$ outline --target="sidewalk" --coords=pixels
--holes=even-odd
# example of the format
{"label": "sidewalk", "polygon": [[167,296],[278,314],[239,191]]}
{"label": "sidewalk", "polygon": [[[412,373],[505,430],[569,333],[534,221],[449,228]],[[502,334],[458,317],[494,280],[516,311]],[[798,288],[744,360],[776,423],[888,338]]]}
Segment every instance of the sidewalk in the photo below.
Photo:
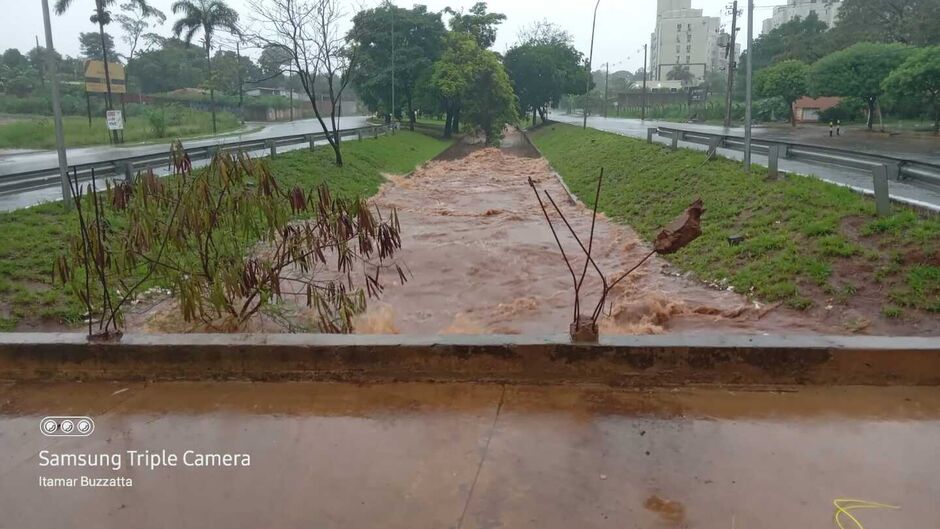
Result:
{"label": "sidewalk", "polygon": [[[940,516],[940,477],[934,472],[940,428],[940,394],[936,388],[805,388],[784,392],[709,389],[617,390],[596,388],[434,384],[349,385],[345,384],[202,383],[0,385],[0,527],[277,528],[520,528],[547,529],[644,527],[723,528],[832,527],[835,499],[847,497],[896,505],[901,509],[868,509],[854,513],[868,527],[930,527]],[[128,468],[126,450],[151,451],[248,454],[251,466],[223,468]],[[38,431],[41,416],[72,413],[93,416],[96,430],[87,438],[46,438]],[[40,468],[39,451],[55,453],[124,454],[123,468]],[[130,478],[134,486],[119,488],[40,488],[39,477],[81,476]]]}

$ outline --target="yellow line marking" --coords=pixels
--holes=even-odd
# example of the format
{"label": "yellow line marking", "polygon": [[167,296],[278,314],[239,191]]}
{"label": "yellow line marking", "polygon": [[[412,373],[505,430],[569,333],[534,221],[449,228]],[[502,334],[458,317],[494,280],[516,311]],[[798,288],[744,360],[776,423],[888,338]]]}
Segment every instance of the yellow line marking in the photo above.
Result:
{"label": "yellow line marking", "polygon": [[899,510],[900,506],[896,506],[863,500],[839,498],[832,501],[836,509],[834,516],[834,520],[839,529],[846,529],[840,518],[841,514],[847,516],[854,524],[856,529],[865,529],[860,521],[852,514],[848,511],[855,509],[888,509]]}

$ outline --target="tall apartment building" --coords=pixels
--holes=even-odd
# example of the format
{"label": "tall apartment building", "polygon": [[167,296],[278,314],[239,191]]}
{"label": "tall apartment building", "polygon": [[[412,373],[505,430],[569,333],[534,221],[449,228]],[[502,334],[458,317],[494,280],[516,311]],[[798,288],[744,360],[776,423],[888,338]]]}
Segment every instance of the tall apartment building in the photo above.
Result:
{"label": "tall apartment building", "polygon": [[697,82],[703,80],[708,72],[720,69],[723,56],[719,43],[721,21],[719,17],[704,16],[702,9],[691,9],[691,0],[657,0],[657,13],[655,30],[651,36],[650,70],[651,78],[655,80],[667,80],[669,72],[677,65],[687,67]]}
{"label": "tall apartment building", "polygon": [[804,19],[812,13],[814,13],[831,28],[835,23],[842,3],[841,0],[832,1],[831,3],[826,0],[787,0],[787,4],[782,6],[774,6],[771,18],[765,19],[762,23],[762,32],[766,33],[797,17]]}

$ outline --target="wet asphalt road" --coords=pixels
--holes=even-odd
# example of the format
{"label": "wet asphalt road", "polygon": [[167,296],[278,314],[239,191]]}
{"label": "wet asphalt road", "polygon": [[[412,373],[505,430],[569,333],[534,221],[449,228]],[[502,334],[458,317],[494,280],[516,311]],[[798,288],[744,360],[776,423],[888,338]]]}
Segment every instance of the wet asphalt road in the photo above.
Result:
{"label": "wet asphalt road", "polygon": [[[752,528],[833,527],[834,499],[849,498],[879,502],[900,508],[853,510],[866,529],[933,527],[940,516],[940,474],[940,393],[937,388],[792,388],[785,391],[704,389],[647,390],[448,384],[353,385],[325,383],[225,383],[88,384],[84,383],[3,385],[0,394],[0,528],[96,527],[175,528],[494,528]],[[129,466],[127,450],[157,454],[240,454],[251,458],[248,467]],[[87,438],[49,439],[39,432],[40,417],[56,414],[91,415],[97,429]],[[122,454],[121,468],[43,466],[45,454]],[[84,477],[129,479],[131,487],[40,487],[40,478]]]}
{"label": "wet asphalt road", "polygon": [[[754,138],[773,138],[869,152],[891,154],[940,164],[940,139],[924,136],[887,137],[853,129],[837,138],[829,139],[827,128],[805,127],[792,130],[782,127],[755,127]],[[720,133],[744,136],[743,128],[725,128],[720,126],[619,118],[588,117],[588,127],[642,139],[647,138],[647,128],[659,126],[711,133]],[[779,166],[782,171],[813,176],[829,182],[850,187],[868,194],[873,194],[873,177],[860,172],[827,165],[819,165],[792,160],[780,159]],[[940,192],[915,186],[902,182],[891,181],[888,186],[891,197],[940,211]],[[551,115],[550,119],[561,122],[581,125],[583,117],[556,113]],[[743,153],[727,149],[719,149],[719,154],[733,160],[743,160]],[[680,141],[682,147],[705,151],[708,146]],[[766,166],[768,161],[765,155],[753,154],[754,163]],[[655,137],[654,141],[667,144],[670,139]]]}
{"label": "wet asphalt road", "polygon": [[[248,124],[249,128],[263,127],[252,132],[223,135],[209,138],[184,140],[184,145],[190,148],[225,143],[322,132],[322,128],[315,118],[291,122],[268,124]],[[122,157],[162,153],[168,151],[168,143],[157,143],[120,146],[122,147],[99,146],[68,149],[67,158],[70,165],[88,163]],[[32,152],[5,155],[0,152],[0,178],[4,175],[40,169],[57,167],[58,162],[56,151],[34,151]],[[11,194],[0,195],[0,211],[8,211],[62,198],[59,184],[50,187]],[[343,117],[340,123],[342,129],[351,129],[366,126],[367,116]],[[280,148],[281,153],[289,149]]]}

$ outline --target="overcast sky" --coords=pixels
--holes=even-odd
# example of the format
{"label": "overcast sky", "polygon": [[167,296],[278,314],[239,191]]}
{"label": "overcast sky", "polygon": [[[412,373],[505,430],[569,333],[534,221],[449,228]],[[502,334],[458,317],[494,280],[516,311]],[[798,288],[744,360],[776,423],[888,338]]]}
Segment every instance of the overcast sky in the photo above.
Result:
{"label": "overcast sky", "polygon": [[[595,41],[594,65],[596,70],[609,60],[612,70],[628,69],[634,71],[643,65],[642,45],[647,43],[655,22],[656,0],[600,0]],[[544,18],[563,27],[574,36],[576,46],[587,55],[591,36],[591,0],[489,0],[490,10],[505,13],[509,19],[500,27],[495,50],[503,52],[515,42],[520,29]],[[0,23],[0,50],[12,47],[25,51],[35,46],[36,35],[44,46],[41,0],[0,0],[0,6],[5,15]],[[94,0],[73,0],[73,5],[65,15],[58,16],[53,13],[52,27],[55,48],[62,54],[79,55],[78,33],[98,30],[89,20]],[[707,16],[721,16],[725,26],[730,26],[730,16],[725,12],[730,0],[692,0],[692,8],[701,8]],[[422,3],[411,0],[394,0],[395,5],[408,8],[417,3],[427,5],[430,10],[439,11],[447,6],[468,9],[475,0],[426,0]],[[151,5],[165,11],[169,21],[156,31],[168,35],[174,17],[171,12],[172,0],[150,0]],[[759,32],[760,21],[770,16],[770,8],[762,7],[755,10],[755,38]],[[115,38],[119,51],[125,52],[129,49],[120,38],[120,28],[114,23],[108,30]],[[244,18],[250,14],[246,0],[228,0],[229,4],[240,12]],[[348,4],[350,12],[361,2],[350,0]],[[745,17],[738,26],[742,28],[742,44],[746,21]],[[367,6],[378,5],[378,0],[366,1]],[[765,5],[785,2],[769,0],[761,3]]]}

